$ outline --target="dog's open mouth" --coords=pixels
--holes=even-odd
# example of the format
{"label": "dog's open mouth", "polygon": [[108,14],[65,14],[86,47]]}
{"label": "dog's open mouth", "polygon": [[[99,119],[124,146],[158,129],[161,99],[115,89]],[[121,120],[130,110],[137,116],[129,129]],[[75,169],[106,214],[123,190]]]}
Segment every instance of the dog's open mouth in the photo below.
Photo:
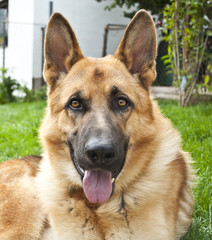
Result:
{"label": "dog's open mouth", "polygon": [[74,151],[71,144],[69,142],[69,146],[72,160],[76,169],[80,175],[82,179],[83,189],[86,196],[88,200],[92,203],[105,203],[111,197],[115,183],[115,179],[117,178],[121,171],[123,167],[125,162],[125,157],[122,163],[120,169],[114,172],[109,171],[98,168],[94,169],[85,170],[79,166],[79,165],[74,155]]}

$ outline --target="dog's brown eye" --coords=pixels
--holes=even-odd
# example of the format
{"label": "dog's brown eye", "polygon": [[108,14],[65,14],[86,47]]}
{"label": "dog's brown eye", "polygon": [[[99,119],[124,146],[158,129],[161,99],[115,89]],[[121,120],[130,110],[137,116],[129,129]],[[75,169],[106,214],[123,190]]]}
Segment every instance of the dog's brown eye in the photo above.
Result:
{"label": "dog's brown eye", "polygon": [[77,109],[81,108],[81,104],[79,100],[75,99],[73,99],[72,101],[71,99],[70,106],[72,109]]}
{"label": "dog's brown eye", "polygon": [[120,97],[117,101],[118,106],[121,108],[127,107],[129,102],[128,101],[125,97]]}

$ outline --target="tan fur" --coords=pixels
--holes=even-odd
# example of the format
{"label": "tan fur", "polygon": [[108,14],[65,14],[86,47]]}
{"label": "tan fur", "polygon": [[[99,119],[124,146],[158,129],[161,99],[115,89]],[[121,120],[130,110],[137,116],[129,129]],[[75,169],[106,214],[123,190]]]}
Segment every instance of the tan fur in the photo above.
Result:
{"label": "tan fur", "polygon": [[1,164],[0,187],[0,240],[10,240],[14,239],[18,240],[29,239],[39,239],[40,235],[42,231],[45,221],[45,216],[41,209],[41,205],[37,195],[37,187],[35,183],[35,177],[40,159],[40,158],[31,156],[31,157],[7,161]]}
{"label": "tan fur", "polygon": [[[149,87],[156,75],[155,71],[156,43],[154,25],[149,14],[141,10],[134,18],[127,29],[118,49],[114,56],[110,56],[100,59],[87,58],[83,57],[73,31],[62,16],[56,13],[50,21],[47,31],[45,47],[46,62],[44,76],[49,85],[48,106],[45,117],[40,129],[40,136],[44,152],[39,173],[36,173],[38,164],[32,164],[37,160],[12,160],[1,164],[0,191],[0,239],[10,240],[14,239],[65,240],[74,239],[103,240],[122,239],[169,240],[180,239],[186,232],[191,222],[192,206],[190,156],[182,151],[180,137],[169,121],[163,117],[157,105],[149,95]],[[125,165],[115,181],[115,189],[110,199],[105,204],[95,203],[90,203],[83,192],[81,179],[72,162],[67,141],[68,137],[79,132],[86,125],[91,113],[96,115],[96,124],[102,127],[107,125],[104,115],[105,111],[130,139]],[[123,115],[116,115],[108,109],[107,101],[112,86],[116,86],[133,101],[134,107]],[[74,116],[72,112],[64,108],[70,96],[78,91],[82,91],[85,98],[91,100],[92,106],[89,114]],[[57,41],[65,44],[64,49],[55,49],[60,54],[56,56],[50,52],[56,47],[51,35],[58,32],[58,21],[61,26],[60,31],[62,37],[57,35]],[[137,39],[144,40],[141,45]],[[136,53],[140,51],[144,58]],[[141,32],[139,26],[143,28]]]}

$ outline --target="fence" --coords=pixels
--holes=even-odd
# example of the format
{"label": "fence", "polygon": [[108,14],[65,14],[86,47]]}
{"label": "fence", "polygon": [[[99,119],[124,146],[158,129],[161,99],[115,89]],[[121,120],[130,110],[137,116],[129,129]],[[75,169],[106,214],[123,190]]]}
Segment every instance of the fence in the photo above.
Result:
{"label": "fence", "polygon": [[[160,41],[158,47],[158,53],[156,61],[157,78],[156,79],[154,83],[154,85],[159,86],[171,86],[173,81],[173,75],[174,74],[170,73],[171,69],[168,65],[165,65],[162,59],[162,57],[168,53],[167,51],[168,45],[165,41]],[[104,33],[103,50],[102,56],[106,56],[105,55],[114,53],[115,49],[111,49],[111,41],[115,42],[114,41],[114,38],[117,42],[116,47],[120,41],[126,27],[126,25],[114,24],[107,24],[105,27]]]}

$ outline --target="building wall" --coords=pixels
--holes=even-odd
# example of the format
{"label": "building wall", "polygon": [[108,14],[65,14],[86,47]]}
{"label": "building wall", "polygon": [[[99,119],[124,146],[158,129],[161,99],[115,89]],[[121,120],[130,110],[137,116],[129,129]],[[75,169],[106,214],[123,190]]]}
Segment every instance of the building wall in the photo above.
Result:
{"label": "building wall", "polygon": [[[21,84],[25,84],[29,87],[31,87],[31,83],[33,68],[32,64],[33,52],[33,30],[34,14],[33,16],[34,8],[34,0],[9,0],[8,33],[8,45],[6,49],[5,62],[5,67],[9,69],[9,74],[19,81]],[[2,50],[1,48],[0,57],[1,65],[2,67]]]}
{"label": "building wall", "polygon": [[43,56],[42,58],[43,52],[43,40],[42,31],[44,31],[45,33],[46,26],[48,22],[49,18],[49,0],[34,0],[34,20],[35,26],[34,24],[33,44],[33,66],[32,87],[35,88],[39,88],[42,84],[42,78],[43,60]]}
{"label": "building wall", "polygon": [[[86,56],[101,57],[102,53],[103,41],[104,29],[105,25],[109,23],[122,24],[129,24],[129,19],[123,17],[123,9],[117,7],[111,11],[105,11],[104,9],[107,3],[113,1],[109,1],[98,3],[94,0],[82,0],[78,1],[72,0],[67,1],[65,0],[54,0],[55,11],[61,12],[69,21],[71,25],[74,30],[79,42],[80,48],[81,46],[82,51]],[[121,36],[118,34],[118,39],[114,39],[114,45],[111,49],[111,51],[116,48]]]}

